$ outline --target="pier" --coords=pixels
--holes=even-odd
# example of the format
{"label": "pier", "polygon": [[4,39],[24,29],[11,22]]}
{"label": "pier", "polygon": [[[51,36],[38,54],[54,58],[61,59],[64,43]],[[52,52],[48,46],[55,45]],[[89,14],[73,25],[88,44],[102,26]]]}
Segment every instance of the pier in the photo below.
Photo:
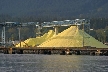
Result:
{"label": "pier", "polygon": [[77,55],[92,55],[96,56],[94,55],[98,56],[96,55],[101,56],[108,56],[108,48],[97,48],[93,47],[89,48],[85,47],[73,47],[75,48],[71,47],[33,47],[23,48],[25,47],[21,48],[14,47],[10,48],[0,47],[0,52],[6,54],[42,54],[49,55],[53,54],[68,55],[74,55],[72,54]]}

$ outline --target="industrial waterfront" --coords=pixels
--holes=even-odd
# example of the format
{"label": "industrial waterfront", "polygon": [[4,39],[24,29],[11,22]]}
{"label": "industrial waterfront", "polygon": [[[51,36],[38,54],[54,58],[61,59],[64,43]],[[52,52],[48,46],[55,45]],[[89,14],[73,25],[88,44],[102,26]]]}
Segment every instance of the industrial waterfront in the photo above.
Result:
{"label": "industrial waterfront", "polygon": [[[95,55],[108,56],[108,46],[97,40],[93,37],[89,35],[90,31],[90,20],[86,19],[77,19],[73,20],[69,20],[59,21],[45,22],[41,23],[41,27],[39,23],[40,22],[32,22],[24,23],[8,22],[2,23],[0,24],[3,28],[2,33],[2,46],[0,47],[1,53],[8,54],[47,54],[51,55],[52,54],[69,55],[75,54],[76,55]],[[6,46],[7,44],[5,40],[5,27],[18,27],[19,29],[19,43],[15,44],[12,46]],[[39,35],[33,38],[29,38],[23,41],[21,41],[21,39],[20,28],[24,26],[28,26],[31,25],[36,25],[38,33],[37,31],[37,34]],[[51,29],[54,28],[54,30],[50,30],[46,33],[42,35],[40,35],[41,33],[40,29],[45,28],[43,27],[48,28],[50,27]],[[64,27],[64,26],[68,27],[68,28],[59,33],[59,31],[58,33],[59,27]]]}
{"label": "industrial waterfront", "polygon": [[[2,35],[2,44],[0,47],[0,72],[107,72],[108,70],[108,46],[97,40],[93,37],[89,35],[89,31],[87,34],[86,29],[90,30],[89,25],[90,25],[89,22],[84,19],[77,19],[75,20],[56,21],[50,22],[45,22],[43,23],[43,27],[49,27],[54,28],[54,30],[50,30],[44,34],[42,35],[40,35],[40,31],[41,27],[38,27],[38,32],[39,36],[33,38],[29,38],[23,41],[21,41],[21,37],[20,30],[21,24],[16,25],[11,22],[1,24],[3,28]],[[5,41],[5,26],[7,26],[8,25],[14,25],[19,27],[19,43],[15,44],[11,46],[7,46],[6,42]],[[68,26],[68,28],[59,33],[58,31],[60,26]],[[40,25],[35,25],[38,26]],[[81,27],[83,28],[80,28]]]}
{"label": "industrial waterfront", "polygon": [[108,72],[108,0],[0,0],[0,72]]}

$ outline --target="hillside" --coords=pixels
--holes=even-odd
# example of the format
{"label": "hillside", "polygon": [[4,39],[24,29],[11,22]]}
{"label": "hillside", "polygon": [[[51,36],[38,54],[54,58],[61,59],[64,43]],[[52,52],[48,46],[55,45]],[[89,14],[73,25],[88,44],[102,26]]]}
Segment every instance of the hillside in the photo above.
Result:
{"label": "hillside", "polygon": [[20,16],[30,16],[45,17],[62,17],[66,18],[73,17],[107,17],[108,15],[108,0],[0,0],[0,15],[4,14],[5,16],[5,14],[19,17]]}

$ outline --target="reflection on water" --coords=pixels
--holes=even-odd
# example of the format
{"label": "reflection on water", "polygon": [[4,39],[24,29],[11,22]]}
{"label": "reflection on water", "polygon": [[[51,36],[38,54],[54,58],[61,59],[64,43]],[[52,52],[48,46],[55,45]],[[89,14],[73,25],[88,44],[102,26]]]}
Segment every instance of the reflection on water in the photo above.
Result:
{"label": "reflection on water", "polygon": [[0,54],[0,72],[108,72],[108,57],[106,56],[85,56],[87,55],[83,56],[79,55],[80,56],[76,55],[43,55],[27,54],[21,54],[23,55],[19,54],[11,55],[12,54],[8,55]]}

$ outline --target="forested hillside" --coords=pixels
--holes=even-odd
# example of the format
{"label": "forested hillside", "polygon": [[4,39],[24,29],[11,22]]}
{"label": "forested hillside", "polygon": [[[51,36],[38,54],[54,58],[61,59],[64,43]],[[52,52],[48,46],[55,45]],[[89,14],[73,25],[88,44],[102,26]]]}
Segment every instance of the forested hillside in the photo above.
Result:
{"label": "forested hillside", "polygon": [[72,17],[70,18],[75,17],[89,17],[87,18],[92,17],[107,17],[108,15],[108,0],[0,0],[0,14],[4,14],[21,17],[22,16],[30,16],[45,17],[63,17],[68,18]]}

